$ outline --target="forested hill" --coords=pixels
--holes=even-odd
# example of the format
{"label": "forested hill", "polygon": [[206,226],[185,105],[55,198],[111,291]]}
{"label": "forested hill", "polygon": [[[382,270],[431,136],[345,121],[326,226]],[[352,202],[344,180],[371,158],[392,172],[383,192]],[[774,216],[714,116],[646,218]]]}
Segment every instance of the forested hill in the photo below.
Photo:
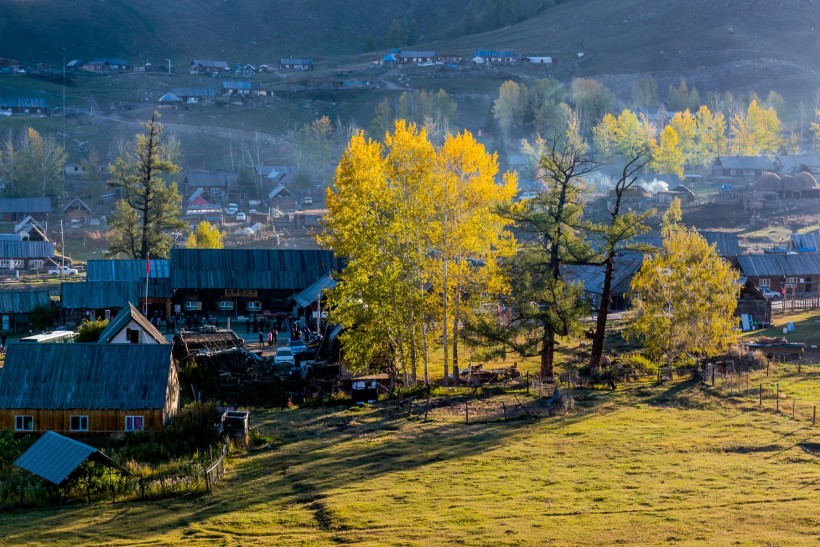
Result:
{"label": "forested hill", "polygon": [[563,0],[174,0],[166,1],[104,0],[0,0],[0,57],[32,63],[45,59],[59,62],[62,58],[119,57],[135,61],[148,59],[159,65],[166,59],[218,58],[233,61],[239,58],[258,63],[274,61],[278,56],[323,55],[361,53],[368,47],[381,48],[412,45],[417,42],[451,38],[509,25],[523,20]]}

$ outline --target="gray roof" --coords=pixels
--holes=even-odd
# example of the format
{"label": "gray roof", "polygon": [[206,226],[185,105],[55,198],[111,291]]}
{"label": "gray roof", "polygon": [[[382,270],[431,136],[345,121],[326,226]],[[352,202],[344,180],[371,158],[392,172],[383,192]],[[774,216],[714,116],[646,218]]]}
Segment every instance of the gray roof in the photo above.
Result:
{"label": "gray roof", "polygon": [[720,156],[715,160],[718,162],[725,168],[732,169],[745,169],[768,170],[773,170],[774,166],[773,161],[769,158],[757,156]]}
{"label": "gray roof", "polygon": [[48,108],[47,102],[45,98],[30,98],[8,97],[0,97],[0,108]]}
{"label": "gray roof", "polygon": [[170,370],[173,365],[171,359],[172,345],[72,343],[44,343],[34,344],[17,342],[9,345],[4,366],[0,371],[0,409],[134,410],[139,409],[164,409],[166,402]]}
{"label": "gray roof", "polygon": [[398,54],[400,58],[436,58],[436,52],[432,50],[419,50],[417,51],[410,50],[406,51],[402,51]]}
{"label": "gray roof", "polygon": [[[597,294],[602,294],[605,269],[605,266],[587,265],[569,265],[562,268],[562,273],[570,280],[583,283],[585,292]],[[643,262],[643,254],[630,252],[616,257],[611,288],[617,294],[627,291],[632,277],[640,268]]]}
{"label": "gray roof", "polygon": [[218,172],[212,173],[189,173],[185,175],[185,183],[191,187],[225,187],[236,182],[238,180],[238,176],[234,174]]}
{"label": "gray roof", "polygon": [[816,155],[781,155],[776,158],[777,163],[781,166],[780,171],[787,172],[794,172],[804,166],[809,168],[816,167],[820,167],[820,156]]}
{"label": "gray roof", "polygon": [[169,344],[168,340],[164,336],[134,305],[129,303],[127,307],[122,308],[110,322],[100,335],[98,339],[98,343],[108,343],[133,320],[152,338],[160,344]]}
{"label": "gray roof", "polygon": [[76,205],[77,209],[84,209],[91,213],[90,207],[83,201],[78,197],[71,200],[63,209],[64,212],[70,208]]}
{"label": "gray roof", "polygon": [[794,234],[791,236],[792,242],[792,247],[797,250],[798,249],[804,252],[820,252],[820,233],[812,232],[814,233],[800,234]]}
{"label": "gray roof", "polygon": [[304,65],[312,65],[314,61],[310,58],[280,58],[280,64]]}
{"label": "gray roof", "polygon": [[820,254],[759,254],[755,255],[744,255],[738,256],[739,265],[743,275],[750,277],[777,277],[811,275],[820,275]]}
{"label": "gray roof", "polygon": [[[146,261],[142,259],[110,259],[108,260],[88,260],[87,265],[87,281],[123,281],[146,280]],[[170,261],[166,259],[150,259],[150,271],[149,278],[170,278]]]}
{"label": "gray roof", "polygon": [[199,66],[205,68],[216,68],[220,69],[229,70],[230,68],[226,61],[210,60],[193,60],[191,64],[194,66]]}
{"label": "gray roof", "polygon": [[301,291],[323,276],[329,274],[338,267],[332,251],[316,250],[233,249],[187,249],[173,248],[171,256],[173,267],[171,273],[171,284],[173,289],[267,289]]}
{"label": "gray roof", "polygon": [[324,290],[336,287],[339,283],[328,276],[323,276],[299,293],[294,296],[294,299],[300,307],[307,307],[316,302]]}
{"label": "gray roof", "polygon": [[19,458],[14,462],[15,466],[25,469],[57,485],[61,484],[86,460],[90,458],[95,461],[118,469],[126,473],[128,472],[97,449],[93,447],[51,431],[48,431],[39,439]]}
{"label": "gray roof", "polygon": [[34,241],[24,240],[16,241],[0,240],[0,258],[14,258],[18,259],[39,258],[54,257],[54,243],[46,241]]}
{"label": "gray roof", "polygon": [[139,304],[140,294],[144,295],[145,287],[144,282],[128,281],[88,281],[84,282],[63,282],[62,287],[62,307],[68,309],[87,309],[120,308],[130,303]]}
{"label": "gray roof", "polygon": [[223,81],[223,89],[238,89],[242,90],[261,89],[261,82],[237,81]]}
{"label": "gray roof", "polygon": [[185,88],[172,88],[171,93],[181,98],[190,97],[217,97],[217,91],[215,88],[195,87],[187,87]]}
{"label": "gray roof", "polygon": [[[36,197],[34,198],[0,198],[0,213],[49,213],[53,210],[50,198]],[[0,103],[0,107],[4,106]]]}
{"label": "gray roof", "polygon": [[706,240],[709,245],[715,245],[717,254],[722,257],[734,257],[741,254],[741,250],[736,233],[707,231],[697,231]]}
{"label": "gray roof", "polygon": [[180,97],[170,92],[168,92],[160,97],[158,100],[159,103],[176,103],[181,102]]}
{"label": "gray roof", "polygon": [[50,303],[50,299],[48,291],[11,291],[5,290],[0,292],[0,313],[29,313],[34,307]]}

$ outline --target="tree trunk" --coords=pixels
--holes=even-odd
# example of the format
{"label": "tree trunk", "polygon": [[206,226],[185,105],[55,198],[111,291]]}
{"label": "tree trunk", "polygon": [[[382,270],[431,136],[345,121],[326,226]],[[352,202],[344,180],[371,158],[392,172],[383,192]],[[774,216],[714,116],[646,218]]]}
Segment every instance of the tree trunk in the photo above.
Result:
{"label": "tree trunk", "polygon": [[591,370],[595,374],[598,370],[603,352],[608,314],[608,308],[611,292],[611,286],[614,269],[614,260],[611,256],[607,261],[605,267],[605,275],[602,290],[601,300],[597,315],[596,327],[593,339],[590,361]]}
{"label": "tree trunk", "polygon": [[554,376],[554,361],[555,339],[555,330],[547,323],[544,330],[544,335],[542,343],[541,360],[540,374],[542,382],[552,383]]}

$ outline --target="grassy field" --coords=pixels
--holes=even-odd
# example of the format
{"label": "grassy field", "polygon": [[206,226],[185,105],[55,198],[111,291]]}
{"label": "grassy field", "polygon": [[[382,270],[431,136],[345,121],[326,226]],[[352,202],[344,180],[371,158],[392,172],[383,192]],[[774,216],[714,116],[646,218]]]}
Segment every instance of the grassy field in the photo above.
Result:
{"label": "grassy field", "polygon": [[[559,417],[465,425],[460,410],[433,412],[428,423],[382,404],[363,409],[330,408],[254,412],[253,423],[261,432],[275,436],[274,447],[235,456],[228,476],[212,496],[150,503],[105,503],[0,515],[0,543],[147,544],[254,544],[307,545],[340,543],[421,545],[440,544],[721,544],[771,545],[816,543],[820,538],[816,501],[820,494],[819,433],[807,423],[774,414],[768,406],[758,410],[755,401],[723,398],[718,390],[683,382],[661,386],[634,384],[611,391],[578,391],[575,412]],[[818,374],[806,371],[818,395]]]}

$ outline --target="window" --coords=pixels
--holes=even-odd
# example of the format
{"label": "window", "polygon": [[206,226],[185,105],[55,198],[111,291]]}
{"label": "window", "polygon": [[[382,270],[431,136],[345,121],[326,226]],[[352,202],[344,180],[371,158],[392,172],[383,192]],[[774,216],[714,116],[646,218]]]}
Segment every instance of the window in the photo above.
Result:
{"label": "window", "polygon": [[786,281],[789,284],[793,284],[797,283],[797,278],[795,277],[788,277]]}
{"label": "window", "polygon": [[29,415],[19,415],[15,417],[15,431],[33,431],[34,427],[33,420],[33,416]]}
{"label": "window", "polygon": [[201,302],[197,301],[186,301],[185,304],[185,310],[188,311],[196,311],[201,310]]}
{"label": "window", "polygon": [[223,311],[228,311],[233,310],[234,306],[234,302],[229,300],[224,300],[219,302],[219,309]]}
{"label": "window", "polygon": [[88,431],[88,416],[72,415],[70,418],[70,431]]}
{"label": "window", "polygon": [[735,176],[736,174],[736,170],[732,169],[730,172],[731,176]]}
{"label": "window", "polygon": [[44,260],[31,260],[29,263],[29,267],[32,268],[39,268],[43,267],[44,263]]}
{"label": "window", "polygon": [[125,431],[140,431],[144,429],[144,416],[126,416],[125,421]]}
{"label": "window", "polygon": [[247,303],[247,309],[248,311],[257,312],[262,310],[262,303],[258,301],[251,301]]}
{"label": "window", "polygon": [[762,288],[766,288],[770,287],[770,279],[766,278],[764,279],[760,279],[759,282],[759,287]]}
{"label": "window", "polygon": [[140,329],[134,329],[126,328],[126,338],[129,343],[136,344],[140,343]]}
{"label": "window", "polygon": [[10,262],[11,261],[7,259],[3,259],[1,260],[0,261],[0,268],[4,268],[5,269],[9,268]]}

